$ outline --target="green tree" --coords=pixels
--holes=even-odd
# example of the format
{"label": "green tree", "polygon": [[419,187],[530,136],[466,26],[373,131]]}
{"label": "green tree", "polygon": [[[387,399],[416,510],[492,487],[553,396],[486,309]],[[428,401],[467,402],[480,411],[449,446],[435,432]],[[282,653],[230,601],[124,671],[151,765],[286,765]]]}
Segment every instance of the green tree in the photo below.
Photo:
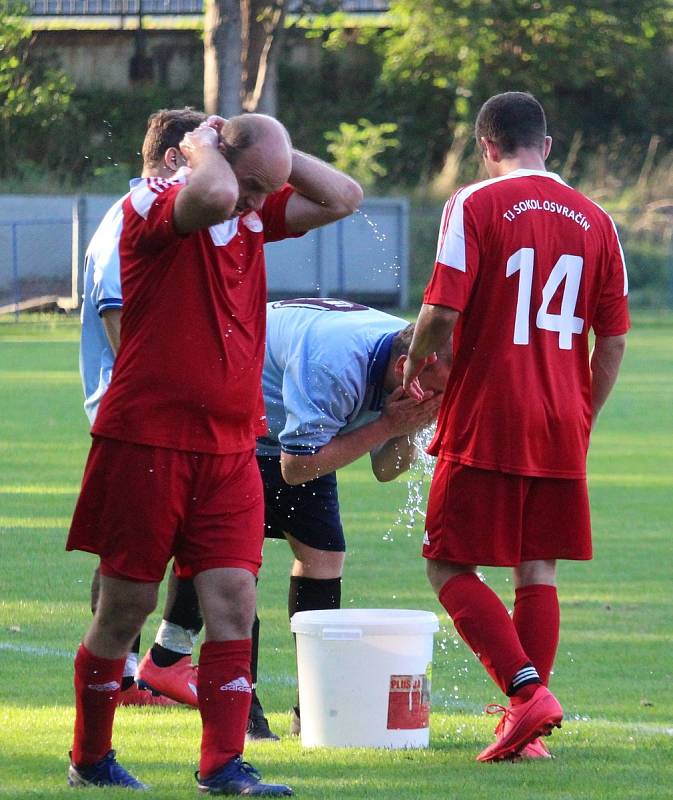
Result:
{"label": "green tree", "polygon": [[[392,0],[389,29],[376,40],[382,56],[381,91],[389,93],[390,106],[426,108],[428,125],[424,139],[432,147],[442,139],[444,152],[450,146],[454,130],[462,123],[471,123],[481,103],[492,94],[511,89],[533,92],[545,106],[556,141],[555,152],[560,157],[567,152],[577,131],[581,131],[586,150],[624,138],[645,147],[654,132],[673,145],[673,73],[670,54],[673,43],[673,4],[668,0],[580,0],[561,2],[549,0]],[[417,140],[419,119],[400,119],[401,148],[407,152],[408,130],[413,130]],[[433,170],[439,169],[443,156],[434,148]],[[437,116],[438,108],[446,115],[440,122]]]}
{"label": "green tree", "polygon": [[31,58],[32,40],[30,29],[25,20],[26,7],[16,0],[0,0],[0,177],[6,177],[10,171],[16,171],[17,161],[24,158],[42,161],[48,165],[50,152],[58,140],[61,126],[69,112],[74,85],[63,73],[44,62]]}

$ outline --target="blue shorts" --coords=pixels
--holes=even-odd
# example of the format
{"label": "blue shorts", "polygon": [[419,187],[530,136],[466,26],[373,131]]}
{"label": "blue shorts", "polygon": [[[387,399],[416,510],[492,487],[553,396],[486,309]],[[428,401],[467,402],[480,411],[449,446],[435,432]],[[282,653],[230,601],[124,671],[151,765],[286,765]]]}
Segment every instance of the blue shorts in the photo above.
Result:
{"label": "blue shorts", "polygon": [[304,544],[323,551],[344,552],[346,548],[343,530],[340,518],[336,474],[332,473],[321,476],[307,483],[294,486],[289,485],[282,479],[279,456],[257,456],[264,487],[265,505],[265,538],[285,538],[285,531]]}

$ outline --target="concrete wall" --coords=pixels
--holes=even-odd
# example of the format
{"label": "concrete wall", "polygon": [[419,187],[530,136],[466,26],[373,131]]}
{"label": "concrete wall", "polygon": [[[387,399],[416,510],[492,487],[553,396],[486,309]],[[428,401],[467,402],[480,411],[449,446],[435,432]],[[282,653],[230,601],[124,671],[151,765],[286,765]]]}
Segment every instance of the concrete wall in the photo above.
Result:
{"label": "concrete wall", "polygon": [[[79,88],[88,89],[97,87],[114,90],[127,90],[131,84],[131,63],[135,50],[136,31],[121,29],[103,29],[99,30],[35,30],[35,54],[57,63],[64,72],[70,76]],[[173,89],[180,89],[190,84],[195,76],[201,76],[203,69],[203,47],[199,32],[193,29],[179,30],[144,30],[146,53],[151,61],[153,83]]]}

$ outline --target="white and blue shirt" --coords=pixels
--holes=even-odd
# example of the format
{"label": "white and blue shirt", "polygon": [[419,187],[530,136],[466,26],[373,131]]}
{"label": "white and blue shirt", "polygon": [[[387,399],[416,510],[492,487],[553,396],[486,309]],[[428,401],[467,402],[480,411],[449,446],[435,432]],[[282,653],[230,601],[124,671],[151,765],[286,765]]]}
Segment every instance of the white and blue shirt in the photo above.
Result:
{"label": "white and blue shirt", "polygon": [[269,432],[267,437],[258,439],[257,455],[279,455],[281,450],[293,454],[311,454],[317,452],[335,436],[355,429],[374,420],[380,415],[384,398],[383,382],[395,334],[408,324],[405,320],[371,308],[346,301],[321,298],[276,301],[267,305],[267,327],[266,350],[263,374],[263,388]]}
{"label": "white and blue shirt", "polygon": [[[81,313],[80,372],[85,397],[84,408],[90,423],[94,422],[99,404],[110,383],[115,356],[106,334],[101,317],[103,311],[122,308],[119,250],[119,240],[123,222],[122,205],[126,196],[120,199],[108,210],[93,236],[86,252],[83,297]],[[131,180],[131,187],[135,186],[141,179]]]}

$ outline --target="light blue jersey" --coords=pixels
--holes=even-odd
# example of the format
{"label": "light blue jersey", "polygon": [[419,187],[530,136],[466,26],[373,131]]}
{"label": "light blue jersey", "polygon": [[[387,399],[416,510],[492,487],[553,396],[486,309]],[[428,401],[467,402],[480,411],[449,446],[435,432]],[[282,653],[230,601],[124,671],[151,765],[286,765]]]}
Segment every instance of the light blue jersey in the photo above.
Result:
{"label": "light blue jersey", "polygon": [[[100,401],[110,383],[115,357],[106,334],[101,317],[103,311],[122,308],[119,251],[119,240],[122,224],[122,197],[107,212],[93,236],[86,253],[83,298],[81,313],[80,372],[85,397],[84,408],[90,423],[94,422]],[[140,179],[133,179],[131,186],[135,185]]]}
{"label": "light blue jersey", "polygon": [[367,307],[341,300],[300,298],[267,303],[267,327],[266,350],[263,374],[263,389],[269,428],[268,436],[258,440],[257,451],[258,455],[277,455],[282,451],[294,454],[308,454],[316,452],[338,434],[350,431],[374,420],[380,415],[383,401],[383,381],[390,356],[393,336],[408,324],[405,320]]}

